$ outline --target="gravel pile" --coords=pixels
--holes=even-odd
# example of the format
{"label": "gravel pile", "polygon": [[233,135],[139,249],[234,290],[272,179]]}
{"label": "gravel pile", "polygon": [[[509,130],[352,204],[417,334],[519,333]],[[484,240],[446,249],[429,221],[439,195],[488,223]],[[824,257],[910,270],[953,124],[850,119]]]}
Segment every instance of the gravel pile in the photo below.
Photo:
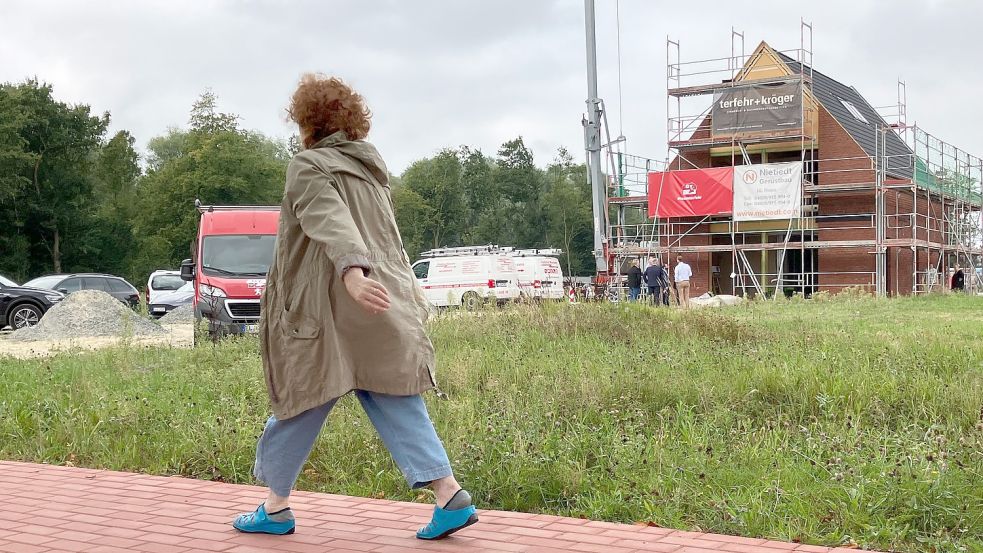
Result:
{"label": "gravel pile", "polygon": [[142,317],[105,292],[94,290],[82,290],[71,294],[64,300],[50,309],[42,318],[37,326],[18,330],[11,334],[10,339],[18,341],[61,340],[91,337],[111,337],[127,335],[138,336],[157,335],[167,333],[158,324]]}
{"label": "gravel pile", "polygon": [[189,304],[180,306],[172,310],[159,319],[157,320],[161,324],[186,324],[195,322],[194,310],[193,306]]}

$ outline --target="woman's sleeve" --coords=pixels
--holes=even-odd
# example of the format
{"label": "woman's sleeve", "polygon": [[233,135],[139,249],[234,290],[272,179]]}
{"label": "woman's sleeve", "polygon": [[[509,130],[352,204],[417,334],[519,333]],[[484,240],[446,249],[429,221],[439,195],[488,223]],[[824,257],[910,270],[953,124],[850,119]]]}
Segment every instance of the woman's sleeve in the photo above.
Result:
{"label": "woman's sleeve", "polygon": [[340,278],[348,268],[359,267],[368,273],[371,269],[366,245],[352,217],[350,209],[336,188],[336,180],[313,165],[295,159],[288,165],[286,195],[304,233],[313,240],[321,245],[334,266]]}

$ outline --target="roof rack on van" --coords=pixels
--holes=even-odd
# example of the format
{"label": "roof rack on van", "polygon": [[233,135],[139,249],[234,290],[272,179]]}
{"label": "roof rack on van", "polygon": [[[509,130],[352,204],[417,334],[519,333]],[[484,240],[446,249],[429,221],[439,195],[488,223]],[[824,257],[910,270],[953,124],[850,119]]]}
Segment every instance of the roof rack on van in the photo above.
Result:
{"label": "roof rack on van", "polygon": [[220,205],[203,205],[198,198],[195,201],[195,208],[201,213],[219,211],[235,211],[239,210],[246,211],[266,211],[279,210],[281,206],[242,206]]}
{"label": "roof rack on van", "polygon": [[563,251],[561,249],[553,248],[545,248],[543,249],[528,249],[514,250],[509,253],[513,256],[548,256],[546,257],[555,256],[559,256],[563,255]]}
{"label": "roof rack on van", "polygon": [[547,249],[520,249],[518,250],[513,247],[501,247],[497,245],[489,245],[485,246],[474,246],[458,247],[436,248],[421,253],[420,256],[424,258],[460,256],[488,255],[523,256],[558,256],[563,254],[562,250],[553,248]]}
{"label": "roof rack on van", "polygon": [[442,257],[455,256],[478,255],[500,255],[502,248],[496,245],[488,245],[486,246],[450,247],[433,249],[420,253],[421,257]]}

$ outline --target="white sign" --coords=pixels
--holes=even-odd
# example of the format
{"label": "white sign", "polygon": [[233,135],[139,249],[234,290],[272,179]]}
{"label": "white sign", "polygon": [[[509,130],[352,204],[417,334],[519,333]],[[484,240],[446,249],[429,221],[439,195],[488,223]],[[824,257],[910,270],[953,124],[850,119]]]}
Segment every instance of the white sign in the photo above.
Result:
{"label": "white sign", "polygon": [[781,163],[736,166],[733,179],[734,204],[733,211],[733,221],[771,220],[795,218],[801,216],[802,190],[802,162]]}

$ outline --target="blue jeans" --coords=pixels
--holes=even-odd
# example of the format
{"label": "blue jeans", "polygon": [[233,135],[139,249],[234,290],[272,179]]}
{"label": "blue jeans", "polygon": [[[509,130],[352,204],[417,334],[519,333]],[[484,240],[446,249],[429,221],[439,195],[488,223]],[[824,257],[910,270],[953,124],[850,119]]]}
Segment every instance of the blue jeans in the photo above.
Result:
{"label": "blue jeans", "polygon": [[629,301],[636,301],[639,299],[641,292],[641,287],[629,287]]}
{"label": "blue jeans", "polygon": [[[430,482],[453,475],[449,459],[430,419],[421,395],[399,396],[381,394],[358,390],[355,394],[411,488],[426,487]],[[329,413],[339,398],[304,412],[292,418],[280,421],[271,415],[257,446],[254,476],[266,484],[277,496],[288,497]]]}

